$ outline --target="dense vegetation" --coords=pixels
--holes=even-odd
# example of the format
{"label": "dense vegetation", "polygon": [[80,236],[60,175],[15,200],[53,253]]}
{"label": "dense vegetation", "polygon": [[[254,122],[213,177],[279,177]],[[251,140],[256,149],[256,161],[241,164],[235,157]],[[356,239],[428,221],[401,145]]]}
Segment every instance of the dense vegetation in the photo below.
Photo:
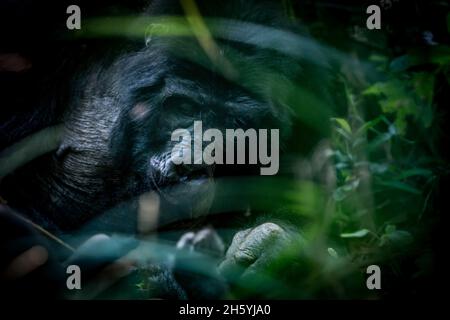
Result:
{"label": "dense vegetation", "polygon": [[[304,240],[286,251],[265,274],[256,275],[254,281],[239,283],[233,291],[232,297],[246,297],[250,296],[300,298],[336,297],[341,298],[370,298],[388,296],[430,294],[439,268],[438,259],[442,213],[439,203],[443,197],[443,184],[448,178],[448,139],[444,131],[448,113],[447,107],[450,78],[450,49],[448,45],[450,20],[448,3],[437,1],[399,1],[378,2],[382,10],[382,30],[368,30],[365,26],[367,15],[364,9],[371,3],[284,1],[288,17],[308,27],[314,42],[333,71],[333,77],[327,88],[333,103],[319,95],[311,94],[303,85],[276,87],[282,99],[295,111],[293,140],[287,144],[284,159],[284,173],[266,183],[249,181],[246,189],[240,180],[238,197],[245,190],[252,190],[257,207],[277,218],[288,216],[291,221],[296,221]],[[382,291],[371,291],[366,288],[366,267],[372,264],[380,265],[382,272]],[[95,20],[91,31],[96,36],[116,36],[122,34],[114,20]],[[187,32],[174,21],[163,28],[150,30],[160,35],[171,35]],[[317,73],[307,82],[325,85],[321,74]],[[137,25],[128,35],[142,36],[142,29]],[[279,80],[274,73],[271,84],[276,86]],[[312,63],[321,64],[319,55]],[[146,285],[138,283],[139,289]]]}
{"label": "dense vegetation", "polygon": [[[271,219],[292,222],[302,238],[281,252],[265,273],[257,274],[249,281],[241,282],[237,278],[229,296],[235,298],[257,297],[268,298],[374,298],[433,294],[439,275],[444,228],[443,224],[445,188],[449,175],[449,140],[445,129],[448,119],[448,94],[450,90],[450,50],[449,41],[450,23],[449,2],[437,0],[384,0],[354,4],[350,1],[305,1],[283,0],[288,19],[307,27],[310,37],[293,37],[292,47],[274,48],[278,54],[303,56],[304,52],[293,52],[292,48],[320,54],[306,55],[305,72],[298,83],[289,83],[270,70],[263,70],[256,76],[265,77],[276,98],[293,111],[292,137],[284,144],[280,174],[275,177],[256,177],[236,180],[218,179],[219,194],[231,209],[234,199],[246,195],[252,197],[253,209],[269,215]],[[142,41],[143,37],[189,35],[199,38],[204,48],[215,48],[214,31],[221,21],[202,17],[187,7],[188,20],[178,17],[162,21],[123,15],[119,10],[113,11],[113,16],[103,16],[83,21],[83,27],[73,40],[132,37]],[[141,270],[137,277],[131,277],[130,293],[119,290],[112,296],[147,298],[149,270]],[[368,290],[366,286],[366,267],[373,264],[379,265],[382,273],[382,290]],[[367,30],[366,25],[368,4],[379,4],[382,15],[381,30]],[[241,76],[238,81],[248,82],[244,68],[230,50],[226,58]],[[202,274],[209,266],[203,259],[186,267]],[[212,67],[197,57],[184,57],[205,67]],[[311,73],[311,66],[325,67],[326,72]],[[268,39],[280,35],[274,30],[266,29]],[[175,248],[173,242],[161,249],[164,254]],[[227,70],[217,69],[227,77]],[[158,251],[159,243],[151,249]]]}

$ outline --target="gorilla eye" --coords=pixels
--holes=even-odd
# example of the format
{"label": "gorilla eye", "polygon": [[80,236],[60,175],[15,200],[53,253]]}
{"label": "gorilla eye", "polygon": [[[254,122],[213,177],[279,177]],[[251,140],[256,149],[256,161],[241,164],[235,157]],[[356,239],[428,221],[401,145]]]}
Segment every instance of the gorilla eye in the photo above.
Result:
{"label": "gorilla eye", "polygon": [[192,115],[193,112],[192,112],[194,108],[193,107],[190,103],[184,102],[175,107],[175,110],[181,114],[190,115]]}
{"label": "gorilla eye", "polygon": [[191,117],[195,115],[198,108],[197,104],[195,102],[188,98],[180,96],[173,96],[166,99],[165,100],[163,104],[164,109],[174,114],[178,115],[191,116]]}

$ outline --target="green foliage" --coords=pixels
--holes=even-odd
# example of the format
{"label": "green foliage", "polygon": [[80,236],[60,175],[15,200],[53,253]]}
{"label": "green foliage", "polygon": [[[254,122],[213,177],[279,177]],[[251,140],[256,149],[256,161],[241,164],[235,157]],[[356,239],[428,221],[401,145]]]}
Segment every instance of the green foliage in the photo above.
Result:
{"label": "green foliage", "polygon": [[[345,95],[346,112],[330,118],[331,134],[323,149],[320,145],[307,157],[295,153],[293,157],[302,159],[294,167],[300,179],[294,188],[284,185],[292,212],[306,218],[297,226],[302,230],[305,240],[300,250],[285,258],[287,263],[295,264],[288,281],[287,298],[343,297],[374,298],[380,295],[365,289],[365,268],[371,264],[380,265],[391,286],[407,294],[412,293],[401,287],[401,281],[410,281],[412,288],[423,277],[430,277],[430,267],[434,262],[432,249],[427,246],[426,238],[436,220],[435,206],[430,200],[436,190],[438,177],[448,170],[448,166],[440,156],[436,146],[436,137],[433,129],[438,119],[436,93],[444,86],[436,79],[449,78],[450,56],[449,47],[440,44],[421,50],[406,47],[404,54],[395,55],[386,46],[375,55],[371,53],[353,53],[352,70],[341,72],[340,79]],[[279,190],[281,186],[277,185],[274,189]],[[344,59],[343,64],[349,63]]]}
{"label": "green foliage", "polygon": [[[294,125],[310,127],[311,131],[322,134],[320,143],[307,155],[296,150],[296,145],[304,142],[297,137],[286,149],[284,169],[288,174],[271,179],[220,181],[218,194],[224,196],[219,212],[239,208],[239,199],[245,194],[252,199],[254,209],[272,213],[274,217],[288,217],[302,233],[305,241],[286,249],[266,272],[255,275],[254,280],[243,283],[237,280],[231,296],[238,298],[265,295],[290,298],[375,298],[377,294],[365,289],[365,268],[371,264],[379,264],[385,274],[401,275],[412,282],[416,276],[427,272],[419,266],[433,264],[424,239],[434,222],[431,213],[435,209],[431,201],[439,175],[448,170],[437,149],[433,127],[438,119],[436,92],[442,87],[437,78],[447,79],[447,89],[450,82],[450,47],[440,44],[419,49],[407,45],[397,54],[386,45],[389,34],[378,32],[372,43],[372,34],[362,34],[357,39],[350,34],[348,25],[342,26],[319,8],[315,8],[323,20],[310,22],[312,31],[322,43],[319,47],[335,60],[338,67],[334,72],[342,90],[332,92],[333,96],[343,96],[344,111],[332,113],[330,105],[321,96],[313,94],[304,83],[289,83],[270,70],[255,70],[246,75],[244,64],[232,53],[226,57],[240,76],[231,80],[253,92],[251,77],[267,79],[266,84],[275,92],[276,100],[289,107],[296,115]],[[139,37],[150,32],[156,36],[191,36],[195,34],[184,19],[172,18],[163,23],[156,18],[151,21],[143,20],[127,30],[126,35]],[[117,19],[92,20],[85,28],[86,36],[116,36],[124,33]],[[296,18],[290,1],[283,1],[290,18],[309,21],[300,14]],[[312,83],[321,83],[322,79],[318,74],[306,79]],[[206,67],[199,57],[186,57]],[[444,23],[450,31],[450,15],[446,15]],[[399,267],[407,260],[410,266],[404,270]],[[396,277],[389,279],[394,288]],[[139,282],[138,287],[142,289],[146,285]],[[214,21],[207,21],[208,26],[214,25]],[[152,30],[147,29],[149,24],[154,26]],[[324,61],[311,61],[320,64]]]}

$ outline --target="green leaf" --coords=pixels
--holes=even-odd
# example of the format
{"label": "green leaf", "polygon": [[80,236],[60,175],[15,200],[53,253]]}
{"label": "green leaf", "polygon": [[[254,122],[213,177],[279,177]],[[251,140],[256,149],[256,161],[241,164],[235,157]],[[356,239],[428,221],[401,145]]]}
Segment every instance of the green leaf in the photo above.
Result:
{"label": "green leaf", "polygon": [[378,117],[364,124],[357,130],[356,135],[358,136],[362,134],[375,127],[379,122],[383,120],[383,117],[381,116]]}
{"label": "green leaf", "polygon": [[409,232],[402,230],[394,230],[394,231],[384,234],[381,238],[380,246],[390,245],[394,247],[403,249],[409,245],[413,242],[413,238],[411,234]]}
{"label": "green leaf", "polygon": [[389,66],[390,70],[394,72],[398,72],[406,70],[418,63],[411,56],[407,55],[403,55],[392,60],[392,61]]}
{"label": "green leaf", "polygon": [[432,171],[427,169],[417,168],[415,169],[405,170],[396,177],[400,180],[415,176],[421,176],[428,177],[432,175]]}
{"label": "green leaf", "polygon": [[375,150],[376,149],[382,145],[390,140],[394,136],[390,133],[385,133],[378,135],[373,141],[369,143],[368,148],[369,151]]}
{"label": "green leaf", "polygon": [[362,92],[363,95],[379,95],[383,93],[383,87],[382,83],[378,82],[369,87]]}
{"label": "green leaf", "polygon": [[333,199],[338,202],[342,201],[343,200],[347,197],[349,193],[345,191],[345,189],[341,187],[340,187],[335,190],[334,189],[333,195]]}
{"label": "green leaf", "polygon": [[137,282],[136,287],[137,289],[142,290],[145,288],[145,283],[143,281],[138,283]]}
{"label": "green leaf", "polygon": [[354,190],[358,188],[360,181],[359,179],[354,179],[349,181],[344,185],[342,187],[344,191],[349,192]]}
{"label": "green leaf", "polygon": [[390,167],[386,164],[374,163],[370,163],[369,165],[369,169],[371,173],[380,174],[385,173],[389,168]]}
{"label": "green leaf", "polygon": [[418,189],[413,187],[412,186],[402,182],[398,181],[380,181],[377,183],[383,186],[389,187],[403,191],[411,193],[418,195],[422,193],[421,190]]}
{"label": "green leaf", "polygon": [[365,95],[370,94],[378,96],[378,102],[384,114],[395,114],[395,126],[398,133],[402,135],[406,132],[407,122],[407,116],[418,116],[421,109],[416,100],[417,96],[416,92],[411,92],[411,90],[407,84],[397,79],[393,79],[383,82],[379,82],[366,89],[363,93]]}
{"label": "green leaf", "polygon": [[387,225],[385,229],[385,232],[386,234],[391,233],[395,231],[396,231],[396,226],[394,225]]}
{"label": "green leaf", "polygon": [[342,118],[332,118],[332,120],[336,121],[340,126],[343,129],[348,133],[351,134],[352,131],[350,126],[346,119]]}
{"label": "green leaf", "polygon": [[338,202],[342,201],[343,200],[353,191],[358,188],[360,181],[359,179],[355,179],[347,175],[346,179],[346,183],[343,185],[334,190],[333,195],[333,199]]}
{"label": "green leaf", "polygon": [[341,128],[336,128],[335,131],[341,135],[345,140],[350,141],[351,141],[351,137],[349,133],[345,130]]}
{"label": "green leaf", "polygon": [[340,237],[345,238],[362,238],[369,234],[371,232],[367,229],[363,229],[350,233],[342,233],[340,236]]}
{"label": "green leaf", "polygon": [[374,54],[369,57],[369,60],[376,63],[376,62],[381,63],[385,63],[389,60],[388,59],[386,56],[377,54]]}
{"label": "green leaf", "polygon": [[332,248],[330,246],[327,250],[330,256],[332,256],[334,258],[339,258],[339,257],[338,253]]}

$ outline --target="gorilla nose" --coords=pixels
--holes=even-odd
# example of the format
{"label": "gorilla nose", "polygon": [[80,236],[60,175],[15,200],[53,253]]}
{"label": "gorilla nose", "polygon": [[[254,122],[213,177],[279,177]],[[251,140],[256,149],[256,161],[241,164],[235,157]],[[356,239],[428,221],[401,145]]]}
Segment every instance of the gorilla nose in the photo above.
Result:
{"label": "gorilla nose", "polygon": [[211,178],[213,175],[213,168],[211,165],[199,164],[193,164],[189,165],[183,164],[184,165],[179,165],[175,166],[175,169],[180,181],[184,181],[207,178]]}

